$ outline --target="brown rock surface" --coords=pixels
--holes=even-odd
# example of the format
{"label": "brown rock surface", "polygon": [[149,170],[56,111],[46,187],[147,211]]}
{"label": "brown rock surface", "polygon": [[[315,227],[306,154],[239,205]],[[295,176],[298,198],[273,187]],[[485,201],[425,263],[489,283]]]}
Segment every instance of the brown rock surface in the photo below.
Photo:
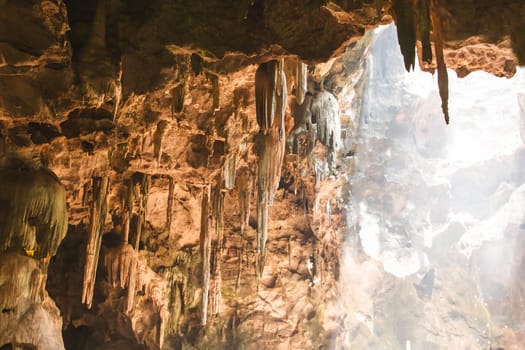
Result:
{"label": "brown rock surface", "polygon": [[[259,150],[255,100],[255,74],[258,64],[274,59],[291,58],[310,63],[309,91],[314,93],[328,76],[326,88],[337,97],[351,89],[357,97],[362,93],[362,58],[366,53],[366,43],[356,41],[369,29],[391,20],[388,1],[238,1],[140,1],[0,0],[0,156],[13,153],[23,158],[36,158],[55,173],[67,192],[69,231],[49,266],[47,288],[40,303],[32,304],[17,324],[1,325],[27,330],[23,333],[0,332],[0,346],[10,343],[39,345],[47,349],[128,349],[319,349],[335,345],[345,330],[359,328],[351,346],[365,346],[372,306],[370,296],[382,296],[380,308],[387,316],[399,311],[403,306],[387,303],[391,296],[413,293],[411,282],[392,281],[380,268],[365,260],[352,276],[340,277],[341,249],[345,224],[346,179],[337,170],[348,165],[327,163],[327,157],[335,152],[329,139],[319,143],[307,133],[299,135],[300,154],[285,154],[279,183],[269,213],[265,265],[257,278],[257,175]],[[521,1],[506,1],[499,6],[443,0],[450,17],[445,61],[461,75],[480,68],[505,77],[514,74],[516,63],[512,48],[522,64],[524,45],[520,29],[524,7]],[[342,136],[339,154],[349,154],[357,119],[348,113],[351,102],[339,100]],[[360,309],[348,319],[343,319],[337,303],[346,283],[357,285],[347,306]],[[466,302],[475,314],[475,301],[446,299],[430,305],[418,305],[422,313],[453,308],[457,303]],[[82,304],[84,268],[88,258],[95,263],[86,278],[93,287],[91,309]],[[9,271],[4,271],[10,258],[0,256],[0,281],[9,283]],[[45,275],[31,258],[20,256],[19,270],[28,266]],[[500,329],[503,344],[518,344],[517,335]],[[293,132],[290,106],[285,111],[286,132]],[[96,191],[98,180],[108,178],[108,191]],[[88,242],[93,245],[94,256],[85,257]],[[368,286],[358,282],[366,276],[374,278]],[[277,132],[273,137],[282,142],[287,135]],[[404,315],[411,322],[418,322],[418,315]],[[314,65],[331,58],[328,65]],[[337,58],[345,52],[347,62]],[[315,274],[308,260],[315,261]],[[292,88],[289,102],[296,97]]]}

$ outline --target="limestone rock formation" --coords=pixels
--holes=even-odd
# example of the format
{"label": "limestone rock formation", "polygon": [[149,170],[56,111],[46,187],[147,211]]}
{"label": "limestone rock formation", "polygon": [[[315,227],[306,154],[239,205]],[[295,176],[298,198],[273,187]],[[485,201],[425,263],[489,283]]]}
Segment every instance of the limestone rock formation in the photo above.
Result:
{"label": "limestone rock formation", "polygon": [[[445,319],[453,319],[448,330],[468,324],[444,312],[464,312],[467,318],[478,317],[468,341],[480,335],[486,322],[479,302],[464,297],[476,284],[461,274],[455,281],[465,293],[460,298],[440,288],[453,268],[435,271],[431,303],[426,278],[418,275],[401,282],[364,255],[352,275],[342,275],[343,244],[348,244],[349,179],[353,166],[358,125],[366,123],[370,104],[367,83],[373,28],[395,21],[405,62],[392,60],[394,68],[414,67],[418,52],[422,69],[438,72],[446,116],[446,65],[464,76],[479,69],[510,78],[525,60],[525,44],[521,32],[524,4],[517,0],[494,2],[438,0],[317,1],[281,0],[229,1],[7,0],[0,3],[0,347],[52,349],[312,349],[352,346],[373,346],[374,326],[390,341],[396,337],[389,327],[395,321],[391,315],[402,311],[404,298],[418,298],[416,315],[402,314],[408,325],[417,323],[430,313],[428,307],[441,308]],[[340,315],[341,292],[350,283],[355,300],[345,301],[353,314]],[[497,328],[509,347],[519,343],[521,333]],[[457,336],[449,339],[413,342],[413,348],[457,341]],[[424,128],[419,127],[418,150],[425,153]],[[374,320],[369,295],[380,296]],[[504,288],[516,292],[522,285],[505,284]],[[497,308],[498,299],[490,299],[489,312]],[[512,295],[512,305],[519,305],[519,293]],[[497,314],[518,317],[505,308]],[[422,334],[402,329],[412,339]],[[388,303],[390,296],[399,296],[398,303]],[[479,252],[480,265],[485,261],[485,251]]]}

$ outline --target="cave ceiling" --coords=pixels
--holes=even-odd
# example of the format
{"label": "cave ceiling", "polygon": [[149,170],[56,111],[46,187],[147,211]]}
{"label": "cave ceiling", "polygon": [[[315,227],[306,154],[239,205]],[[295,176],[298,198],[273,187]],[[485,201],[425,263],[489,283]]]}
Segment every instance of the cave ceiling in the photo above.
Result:
{"label": "cave ceiling", "polygon": [[[356,116],[343,112],[355,107],[340,98],[349,84],[358,98],[365,84],[361,81],[368,52],[366,34],[378,26],[395,22],[406,69],[413,69],[417,61],[422,69],[438,75],[443,112],[448,123],[446,66],[462,77],[478,69],[509,79],[525,61],[524,1],[434,0],[240,0],[149,0],[0,0],[0,142],[1,168],[0,221],[7,228],[1,229],[0,306],[0,345],[41,344],[43,349],[172,349],[209,348],[219,343],[252,342],[255,328],[260,348],[317,349],[339,337],[337,302],[342,242],[345,230],[345,177],[338,174],[352,170],[338,160],[353,153],[351,137],[357,126]],[[16,274],[40,277],[38,288],[25,279],[9,285],[11,266],[16,266]],[[54,213],[40,209],[48,196],[54,205]],[[24,218],[12,229],[10,214]],[[10,291],[18,288],[27,292],[16,299]],[[23,331],[33,319],[35,334]],[[10,213],[9,198],[21,205]],[[38,190],[39,186],[53,189],[56,196]],[[25,305],[20,309],[8,316],[16,304]]]}

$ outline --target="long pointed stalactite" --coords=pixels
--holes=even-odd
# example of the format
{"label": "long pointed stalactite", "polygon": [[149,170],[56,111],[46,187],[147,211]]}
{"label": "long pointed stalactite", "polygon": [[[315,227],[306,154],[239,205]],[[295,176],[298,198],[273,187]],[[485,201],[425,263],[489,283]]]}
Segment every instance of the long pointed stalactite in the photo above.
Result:
{"label": "long pointed stalactite", "polygon": [[260,128],[258,136],[258,148],[259,156],[258,175],[257,228],[257,272],[260,276],[264,267],[265,254],[268,226],[268,206],[272,204],[274,193],[278,186],[285,149],[285,125],[284,121],[287,97],[286,77],[284,73],[282,61],[274,60],[261,64],[256,71],[255,82],[257,122]]}
{"label": "long pointed stalactite", "polygon": [[223,170],[224,184],[226,189],[233,189],[235,185],[236,170],[237,164],[237,157],[235,153],[229,153],[226,157],[226,159],[223,166]]}
{"label": "long pointed stalactite", "polygon": [[223,180],[221,176],[217,176],[215,187],[213,190],[211,201],[212,204],[211,213],[215,223],[215,237],[216,241],[212,244],[210,267],[210,282],[211,286],[210,290],[211,294],[209,298],[210,311],[210,315],[215,316],[219,313],[222,298],[221,287],[222,276],[221,275],[221,259],[224,247],[224,199],[225,193],[221,187]]}
{"label": "long pointed stalactite", "polygon": [[215,188],[212,195],[213,216],[215,221],[215,231],[217,242],[217,246],[220,251],[223,247],[224,235],[224,193],[220,187],[220,181]]}
{"label": "long pointed stalactite", "polygon": [[221,290],[222,286],[221,263],[221,250],[216,247],[214,250],[213,255],[212,288],[212,292],[210,300],[210,315],[216,317],[220,312],[222,300],[222,295]]}
{"label": "long pointed stalactite", "polygon": [[449,124],[449,120],[448,99],[449,95],[448,86],[448,76],[447,69],[444,58],[443,49],[444,42],[443,33],[444,32],[443,19],[440,14],[440,6],[438,0],[432,0],[432,22],[436,57],[438,76],[438,81],[439,91],[442,102],[442,111],[443,111],[446,124]]}
{"label": "long pointed stalactite", "polygon": [[423,62],[430,63],[432,62],[432,53],[430,33],[431,33],[431,23],[430,0],[416,0],[417,31],[417,36],[421,43],[421,51],[420,55]]}
{"label": "long pointed stalactite", "polygon": [[136,220],[134,228],[134,235],[132,244],[137,251],[138,251],[141,239],[143,226],[145,222],[146,218],[146,212],[148,197],[149,189],[151,182],[151,177],[149,174],[139,173],[135,173],[132,177],[132,186],[134,192],[133,197],[135,201],[136,209]]}
{"label": "long pointed stalactite", "polygon": [[432,63],[431,31],[433,37],[438,75],[438,83],[444,117],[446,124],[449,124],[449,119],[448,99],[449,95],[448,86],[448,75],[444,55],[444,24],[443,11],[439,0],[392,0],[391,9],[397,28],[398,39],[406,70],[409,71],[414,68],[415,62],[416,40],[419,39],[422,47],[417,49],[420,63]]}
{"label": "long pointed stalactite", "polygon": [[404,58],[404,62],[406,70],[409,71],[414,68],[415,64],[416,36],[416,20],[414,4],[414,0],[392,0],[392,4],[391,4],[394,17],[397,27],[398,39],[401,51]]}
{"label": "long pointed stalactite", "polygon": [[249,219],[251,206],[252,181],[253,183],[251,171],[247,165],[239,169],[239,174],[237,177],[238,200],[239,204],[240,220],[240,228],[242,241],[240,250],[237,255],[238,257],[238,262],[235,293],[238,293],[240,288],[242,272],[242,264],[246,248],[245,231],[246,227],[249,223]]}
{"label": "long pointed stalactite", "polygon": [[239,169],[239,174],[237,178],[238,198],[239,202],[240,220],[241,236],[244,237],[245,229],[248,224],[251,207],[251,198],[252,186],[253,182],[250,168],[246,166]]}
{"label": "long pointed stalactite", "polygon": [[84,271],[84,276],[82,292],[82,302],[90,309],[93,299],[94,288],[99,257],[102,239],[102,231],[104,224],[106,215],[107,197],[109,189],[109,176],[103,176],[101,177],[93,177],[92,182],[92,196],[90,208],[90,218],[88,243],[86,249],[86,261]]}
{"label": "long pointed stalactite", "polygon": [[133,210],[133,185],[131,179],[126,181],[127,185],[123,200],[123,235],[122,240],[127,243],[129,240],[129,235],[131,222],[131,218]]}
{"label": "long pointed stalactite", "polygon": [[297,65],[295,77],[295,95],[298,103],[301,104],[303,103],[306,95],[307,89],[307,65],[302,62],[298,62]]}
{"label": "long pointed stalactite", "polygon": [[201,216],[200,243],[200,254],[202,262],[202,299],[201,324],[206,326],[207,322],[208,306],[210,283],[211,265],[211,240],[210,227],[211,223],[210,216],[209,199],[210,195],[209,194],[210,190],[208,186],[204,186],[202,193]]}

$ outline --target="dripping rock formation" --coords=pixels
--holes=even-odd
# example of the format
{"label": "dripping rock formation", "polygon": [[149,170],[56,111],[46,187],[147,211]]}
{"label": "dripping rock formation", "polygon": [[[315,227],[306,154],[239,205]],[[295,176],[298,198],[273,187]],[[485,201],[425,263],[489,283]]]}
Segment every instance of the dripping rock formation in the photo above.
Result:
{"label": "dripping rock formation", "polygon": [[[405,343],[386,331],[409,294],[421,298],[412,311],[422,314],[433,289],[449,270],[432,270],[418,280],[399,280],[386,273],[379,263],[362,253],[359,269],[343,276],[343,246],[358,243],[348,241],[349,182],[356,135],[365,96],[371,34],[377,26],[396,22],[398,39],[406,70],[418,65],[428,72],[438,71],[442,110],[449,123],[447,66],[463,76],[480,69],[498,76],[511,77],[525,60],[525,40],[522,29],[525,5],[521,0],[492,1],[424,0],[327,1],[313,0],[172,1],[96,0],[2,0],[0,10],[0,349],[342,349],[351,343],[374,348],[404,348]],[[457,275],[462,295],[436,306],[461,315],[463,302],[469,317],[478,317],[465,341],[475,349],[487,308],[467,297],[474,284]],[[525,342],[520,319],[485,337],[512,350]],[[398,304],[381,303],[376,320],[354,305],[370,300],[365,294],[399,294]],[[346,287],[357,291],[347,311],[342,309],[341,295]],[[513,287],[513,303],[519,307],[522,282]],[[443,350],[449,345],[437,340],[421,344]],[[359,325],[349,325],[348,312],[360,317]],[[376,342],[348,342],[351,337],[368,337]]]}

